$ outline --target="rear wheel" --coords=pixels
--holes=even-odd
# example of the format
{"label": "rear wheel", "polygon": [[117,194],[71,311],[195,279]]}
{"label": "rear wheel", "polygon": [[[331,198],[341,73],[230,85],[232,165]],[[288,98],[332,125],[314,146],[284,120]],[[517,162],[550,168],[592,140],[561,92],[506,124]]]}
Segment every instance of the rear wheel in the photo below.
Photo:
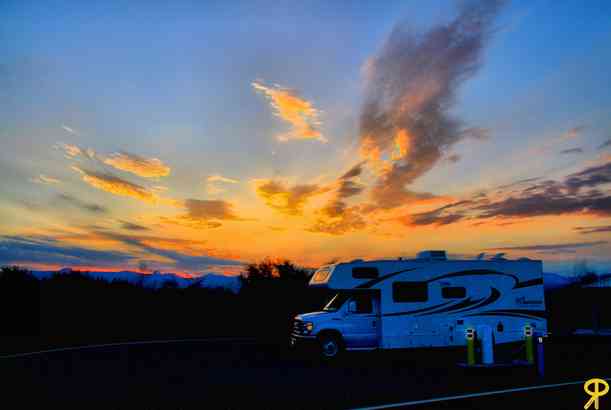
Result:
{"label": "rear wheel", "polygon": [[337,358],[341,353],[343,349],[343,344],[340,337],[336,335],[331,333],[327,333],[320,336],[319,341],[320,352],[323,359],[327,360],[331,360]]}

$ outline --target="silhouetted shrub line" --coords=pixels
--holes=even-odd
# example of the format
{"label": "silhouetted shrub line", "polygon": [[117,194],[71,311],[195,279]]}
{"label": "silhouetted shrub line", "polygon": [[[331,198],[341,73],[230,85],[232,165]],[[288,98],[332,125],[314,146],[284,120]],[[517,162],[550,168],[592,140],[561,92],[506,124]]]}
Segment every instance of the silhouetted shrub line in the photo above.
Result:
{"label": "silhouetted shrub line", "polygon": [[[253,337],[285,342],[290,332],[293,318],[298,313],[320,310],[333,292],[323,289],[308,288],[308,283],[311,273],[287,261],[266,260],[248,265],[241,276],[242,286],[238,295],[224,289],[202,288],[196,284],[183,288],[169,285],[158,289],[147,288],[126,281],[95,279],[80,272],[58,273],[44,279],[38,279],[25,269],[14,266],[2,268],[0,272],[0,306],[3,312],[0,336],[0,353],[7,353],[55,347],[140,340],[215,337]],[[549,327],[552,332],[567,333],[578,327],[611,328],[611,316],[602,313],[611,311],[610,288],[584,288],[570,286],[546,294],[546,304],[549,314]]]}
{"label": "silhouetted shrub line", "polygon": [[293,316],[301,312],[319,309],[325,301],[327,293],[308,288],[309,272],[287,261],[279,262],[267,259],[259,263],[249,265],[241,276],[242,286],[238,294],[219,288],[201,288],[196,283],[185,288],[168,285],[158,289],[146,288],[126,281],[95,279],[80,272],[57,273],[47,278],[38,279],[27,270],[16,266],[2,268],[0,275],[0,302],[4,312],[11,312],[0,328],[0,352],[10,352],[59,346],[69,346],[91,343],[118,342],[135,340],[225,336],[250,336],[273,339],[287,338]]}

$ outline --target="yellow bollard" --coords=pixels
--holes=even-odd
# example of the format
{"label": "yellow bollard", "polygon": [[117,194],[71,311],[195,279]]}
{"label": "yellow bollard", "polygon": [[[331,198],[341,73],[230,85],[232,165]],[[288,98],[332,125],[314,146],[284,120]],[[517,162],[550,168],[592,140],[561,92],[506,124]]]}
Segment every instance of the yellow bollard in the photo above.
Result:
{"label": "yellow bollard", "polygon": [[476,364],[475,363],[475,333],[474,329],[470,328],[469,327],[466,331],[467,354],[467,364],[471,366]]}
{"label": "yellow bollard", "polygon": [[527,324],[524,328],[525,342],[526,346],[526,359],[529,364],[534,364],[534,347],[533,330],[532,326],[528,325]]}

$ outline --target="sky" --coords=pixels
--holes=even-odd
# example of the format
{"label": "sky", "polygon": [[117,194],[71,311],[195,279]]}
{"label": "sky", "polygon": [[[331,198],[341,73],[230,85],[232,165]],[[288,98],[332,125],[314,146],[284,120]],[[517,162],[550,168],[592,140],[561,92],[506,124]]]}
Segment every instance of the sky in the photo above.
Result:
{"label": "sky", "polygon": [[528,1],[246,2],[3,1],[0,7],[0,174],[0,265],[17,264],[37,269],[158,270],[198,275],[204,272],[239,273],[244,265],[267,257],[289,259],[308,268],[338,260],[409,257],[424,249],[443,249],[455,258],[471,258],[483,253],[544,260],[544,270],[569,274],[580,259],[599,271],[611,271],[611,49],[611,4],[607,1]]}

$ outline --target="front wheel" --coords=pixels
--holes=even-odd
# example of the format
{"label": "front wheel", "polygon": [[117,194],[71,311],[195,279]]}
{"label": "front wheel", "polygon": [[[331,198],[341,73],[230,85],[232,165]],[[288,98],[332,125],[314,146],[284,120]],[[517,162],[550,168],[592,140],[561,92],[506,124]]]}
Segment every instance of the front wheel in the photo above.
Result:
{"label": "front wheel", "polygon": [[343,348],[341,340],[339,337],[333,334],[323,334],[319,339],[319,344],[321,355],[323,359],[329,360],[337,358],[340,354]]}

